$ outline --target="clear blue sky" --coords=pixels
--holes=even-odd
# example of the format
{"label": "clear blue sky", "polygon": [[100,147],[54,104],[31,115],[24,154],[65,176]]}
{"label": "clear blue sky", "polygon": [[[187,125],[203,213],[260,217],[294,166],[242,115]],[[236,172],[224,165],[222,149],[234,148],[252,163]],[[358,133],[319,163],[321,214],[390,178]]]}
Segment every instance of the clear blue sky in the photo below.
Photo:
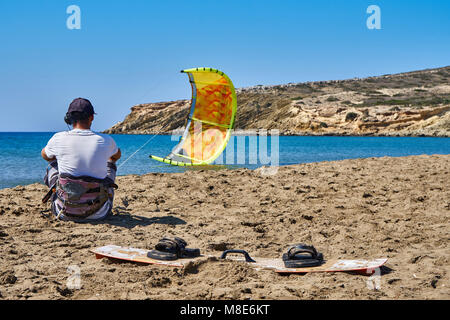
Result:
{"label": "clear blue sky", "polygon": [[[122,120],[128,113],[131,106],[141,103],[190,98],[190,88],[186,75],[178,73],[181,69],[202,66],[218,68],[227,73],[237,87],[256,85],[363,77],[450,65],[450,1],[378,0],[283,1],[223,0],[214,1],[186,0],[175,1],[125,0],[0,0],[0,131],[57,131],[67,129],[62,119],[72,99],[81,96],[91,100],[98,114],[94,126],[94,130],[103,130]],[[67,15],[66,10],[69,5],[78,5],[81,9],[81,30],[69,30],[66,26]],[[366,27],[367,7],[374,4],[381,8],[381,30],[370,30]]]}

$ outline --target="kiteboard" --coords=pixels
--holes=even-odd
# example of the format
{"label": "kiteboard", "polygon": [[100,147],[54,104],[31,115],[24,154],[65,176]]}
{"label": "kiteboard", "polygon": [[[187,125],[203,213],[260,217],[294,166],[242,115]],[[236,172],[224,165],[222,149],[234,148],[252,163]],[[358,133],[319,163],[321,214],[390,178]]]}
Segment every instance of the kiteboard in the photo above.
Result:
{"label": "kiteboard", "polygon": [[[274,271],[280,274],[299,274],[319,272],[354,272],[367,275],[373,274],[376,269],[384,265],[389,259],[385,258],[370,260],[353,260],[331,259],[326,261],[321,265],[316,267],[296,268],[286,268],[281,258],[252,258],[248,254],[243,257],[239,256],[226,256],[226,252],[223,253],[219,260],[226,260],[246,263],[258,270],[264,269]],[[157,265],[178,268],[184,268],[187,264],[214,256],[204,255],[194,258],[184,258],[173,261],[166,261],[149,258],[147,256],[148,250],[129,247],[125,247],[114,245],[109,245],[89,250],[95,254],[97,259],[107,258],[137,263]],[[234,253],[231,251],[239,251],[238,253],[246,252],[242,250],[228,250],[228,253]]]}
{"label": "kiteboard", "polygon": [[146,264],[160,265],[170,267],[180,268],[184,268],[188,263],[201,259],[205,259],[206,257],[202,255],[198,257],[194,258],[181,258],[177,260],[173,261],[158,260],[147,257],[148,250],[129,247],[125,247],[114,245],[108,245],[106,246],[100,247],[90,250],[91,252],[95,254],[97,259],[108,258],[115,260],[119,260],[132,262]]}
{"label": "kiteboard", "polygon": [[[388,258],[383,258],[371,260],[354,260],[332,259],[324,261],[324,263],[319,266],[314,267],[294,268],[286,268],[282,259],[280,258],[260,258],[250,257],[246,251],[242,250],[229,250],[223,253],[221,259],[229,259],[233,261],[244,262],[257,269],[265,269],[272,270],[280,274],[299,274],[319,272],[352,272],[369,275],[373,274],[377,268],[379,268],[387,262]],[[240,256],[236,256],[226,257],[227,253],[239,253],[244,255],[244,257]]]}

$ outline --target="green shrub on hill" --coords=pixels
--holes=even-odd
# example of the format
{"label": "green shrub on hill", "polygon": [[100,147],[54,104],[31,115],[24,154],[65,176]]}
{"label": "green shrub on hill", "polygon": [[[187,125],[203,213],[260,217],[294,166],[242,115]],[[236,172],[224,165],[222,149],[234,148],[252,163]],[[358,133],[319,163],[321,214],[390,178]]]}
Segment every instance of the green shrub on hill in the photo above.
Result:
{"label": "green shrub on hill", "polygon": [[345,121],[351,121],[355,120],[358,116],[359,115],[353,112],[349,112],[349,114],[348,112],[345,118]]}

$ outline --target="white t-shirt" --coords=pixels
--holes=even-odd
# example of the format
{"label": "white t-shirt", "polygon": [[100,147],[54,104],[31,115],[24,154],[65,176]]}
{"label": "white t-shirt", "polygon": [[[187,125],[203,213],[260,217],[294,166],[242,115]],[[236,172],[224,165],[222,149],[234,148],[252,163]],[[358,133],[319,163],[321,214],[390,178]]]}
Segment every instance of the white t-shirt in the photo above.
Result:
{"label": "white t-shirt", "polygon": [[56,133],[49,141],[45,149],[45,153],[49,158],[56,157],[58,164],[58,169],[59,173],[65,173],[76,177],[83,176],[88,176],[100,179],[104,179],[107,175],[107,162],[110,157],[118,152],[118,148],[114,140],[108,135],[96,133],[90,130],[73,129],[73,130]]}

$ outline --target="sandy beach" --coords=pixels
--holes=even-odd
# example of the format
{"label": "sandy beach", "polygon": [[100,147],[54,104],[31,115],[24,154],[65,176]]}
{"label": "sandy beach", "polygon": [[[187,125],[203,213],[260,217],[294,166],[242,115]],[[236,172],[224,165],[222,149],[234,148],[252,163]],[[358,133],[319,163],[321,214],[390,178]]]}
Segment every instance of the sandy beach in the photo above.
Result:
{"label": "sandy beach", "polygon": [[[153,174],[119,177],[113,217],[101,223],[81,224],[57,221],[47,216],[49,205],[40,204],[47,187],[39,184],[0,190],[0,299],[450,299],[449,265],[450,211],[450,155],[395,157],[386,157],[305,164],[281,167],[275,175],[265,176],[258,170],[200,170],[171,174]],[[152,249],[161,237],[170,235],[184,238],[190,246],[200,248],[203,253],[219,256],[223,249],[245,249],[256,257],[280,257],[290,244],[302,242],[312,244],[329,259],[361,259],[390,258],[382,271],[379,290],[369,290],[366,276],[346,273],[325,273],[281,276],[269,270],[257,271],[245,263],[211,259],[195,264],[184,270],[156,266],[114,262],[107,259],[97,259],[88,249],[109,244]],[[81,290],[67,289],[68,266],[78,266],[81,272]]]}

